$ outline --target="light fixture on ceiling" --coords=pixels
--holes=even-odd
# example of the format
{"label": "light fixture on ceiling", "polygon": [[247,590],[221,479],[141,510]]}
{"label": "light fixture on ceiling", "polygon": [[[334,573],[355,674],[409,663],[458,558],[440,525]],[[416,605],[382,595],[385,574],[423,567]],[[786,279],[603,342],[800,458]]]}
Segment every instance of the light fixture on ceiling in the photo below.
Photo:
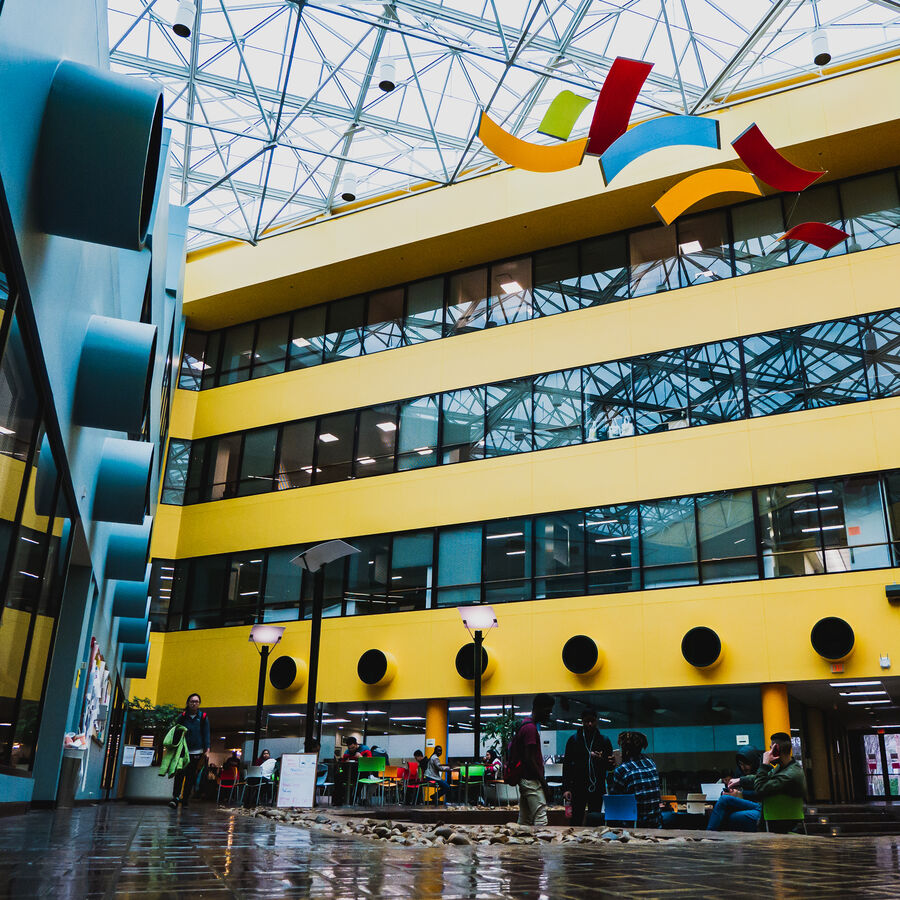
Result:
{"label": "light fixture on ceiling", "polygon": [[341,198],[346,202],[352,202],[357,199],[358,181],[356,175],[350,174],[345,174],[341,183],[340,194]]}
{"label": "light fixture on ceiling", "polygon": [[384,422],[378,423],[377,422],[376,427],[383,431],[387,433],[392,432],[397,430],[397,425],[391,421]]}
{"label": "light fixture on ceiling", "polygon": [[504,293],[509,294],[518,293],[523,291],[522,285],[508,274],[501,274],[497,276],[500,287]]}
{"label": "light fixture on ceiling", "polygon": [[811,38],[813,55],[813,60],[816,66],[822,67],[828,64],[832,58],[829,48],[826,30],[818,27],[812,34]]}
{"label": "light fixture on ceiling", "polygon": [[319,435],[319,441],[327,443],[335,442],[339,440],[336,436],[328,432],[324,432]]}
{"label": "light fixture on ceiling", "polygon": [[381,90],[386,93],[391,92],[396,88],[396,66],[393,59],[384,57],[380,60],[379,69],[379,78],[378,85]]}
{"label": "light fixture on ceiling", "polygon": [[695,240],[680,244],[679,249],[682,254],[690,254],[702,252],[702,246],[700,242]]}
{"label": "light fixture on ceiling", "polygon": [[173,32],[178,36],[184,38],[190,38],[196,20],[197,8],[196,3],[192,0],[179,0],[179,4],[172,27]]}

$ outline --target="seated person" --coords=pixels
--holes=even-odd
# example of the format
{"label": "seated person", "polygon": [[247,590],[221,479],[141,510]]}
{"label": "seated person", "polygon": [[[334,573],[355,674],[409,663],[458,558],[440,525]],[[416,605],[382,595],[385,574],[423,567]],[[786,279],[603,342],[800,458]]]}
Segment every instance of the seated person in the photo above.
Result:
{"label": "seated person", "polygon": [[[753,783],[760,764],[762,755],[760,751],[752,746],[748,746],[736,753],[736,768],[734,777],[740,780],[740,790],[744,799],[755,800],[755,794]],[[723,779],[727,786],[734,779]]]}
{"label": "seated person", "polygon": [[447,792],[451,786],[442,773],[449,768],[440,764],[440,759],[442,752],[442,746],[436,746],[427,764],[424,777],[425,781],[436,786],[438,799],[446,802]]}
{"label": "seated person", "polygon": [[221,787],[231,789],[240,779],[240,761],[236,754],[233,753],[225,762],[218,774],[218,782]]}
{"label": "seated person", "polygon": [[646,736],[639,732],[626,731],[619,734],[618,743],[622,753],[622,762],[611,771],[609,778],[609,794],[634,794],[637,802],[637,826],[645,828],[658,828],[660,824],[660,778],[655,764],[650,758],[643,755],[641,751],[649,745]]}
{"label": "seated person", "polygon": [[342,760],[355,760],[364,757],[372,758],[372,754],[368,747],[360,744],[356,738],[351,736],[347,740],[347,749],[342,756]]}
{"label": "seated person", "polygon": [[[761,763],[756,774],[731,779],[728,784],[729,793],[722,795],[717,802],[707,826],[708,830],[757,831],[762,813],[762,804],[766,798],[778,795],[806,799],[806,784],[802,766],[792,757],[792,747],[790,735],[780,732],[772,735],[770,748],[763,754]],[[734,793],[745,787],[753,791],[758,802],[751,801]],[[787,831],[797,823],[789,821],[774,823],[779,831]]]}
{"label": "seated person", "polygon": [[414,751],[413,759],[409,763],[409,779],[411,783],[417,783],[423,777],[426,763],[423,752],[419,750]]}
{"label": "seated person", "polygon": [[276,760],[272,758],[268,749],[264,749],[254,762],[253,765],[261,769],[261,776],[267,778],[271,778],[276,766]]}
{"label": "seated person", "polygon": [[483,758],[483,762],[485,766],[485,780],[494,781],[500,779],[502,775],[502,764],[500,760],[493,750],[487,750]]}

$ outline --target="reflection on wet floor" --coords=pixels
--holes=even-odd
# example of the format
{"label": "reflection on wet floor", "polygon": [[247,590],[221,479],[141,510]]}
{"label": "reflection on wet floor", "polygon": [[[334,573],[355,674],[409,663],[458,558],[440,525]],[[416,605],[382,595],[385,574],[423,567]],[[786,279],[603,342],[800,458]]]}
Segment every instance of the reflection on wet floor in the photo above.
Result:
{"label": "reflection on wet floor", "polygon": [[72,810],[39,811],[0,820],[0,898],[180,897],[479,898],[514,897],[562,900],[590,897],[771,897],[775,898],[900,897],[900,836],[876,838],[780,838],[759,842],[618,845],[610,847],[576,845],[404,848],[237,816],[205,806],[174,812],[165,807],[137,807],[109,804]]}

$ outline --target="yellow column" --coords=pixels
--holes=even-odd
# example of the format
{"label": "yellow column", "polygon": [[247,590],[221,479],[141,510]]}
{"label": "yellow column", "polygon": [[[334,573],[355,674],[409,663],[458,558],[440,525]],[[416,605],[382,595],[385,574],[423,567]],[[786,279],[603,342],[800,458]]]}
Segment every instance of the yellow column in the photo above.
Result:
{"label": "yellow column", "polygon": [[446,762],[448,734],[448,701],[444,699],[428,699],[426,709],[426,747],[425,752],[426,758],[430,756],[433,747],[439,745],[444,749],[441,758],[442,762]]}
{"label": "yellow column", "polygon": [[811,766],[811,798],[820,802],[832,800],[828,772],[828,748],[825,735],[823,712],[817,708],[807,706],[806,715],[806,722],[807,730],[805,735],[807,746],[804,755],[809,768]]}
{"label": "yellow column", "polygon": [[772,734],[778,732],[790,733],[790,725],[788,699],[786,685],[778,683],[761,684],[762,711],[765,749],[769,747]]}

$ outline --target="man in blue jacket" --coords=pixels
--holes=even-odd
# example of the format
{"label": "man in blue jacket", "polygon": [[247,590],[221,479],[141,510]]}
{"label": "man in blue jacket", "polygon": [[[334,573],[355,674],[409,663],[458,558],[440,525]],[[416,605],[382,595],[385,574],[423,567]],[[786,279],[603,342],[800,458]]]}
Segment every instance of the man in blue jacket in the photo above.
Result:
{"label": "man in blue jacket", "polygon": [[189,756],[189,763],[174,775],[173,798],[168,805],[175,809],[179,803],[187,807],[192,788],[203,765],[210,748],[210,728],[207,714],[200,710],[201,699],[199,694],[191,693],[187,699],[185,710],[180,714],[174,723],[186,727],[186,740]]}

